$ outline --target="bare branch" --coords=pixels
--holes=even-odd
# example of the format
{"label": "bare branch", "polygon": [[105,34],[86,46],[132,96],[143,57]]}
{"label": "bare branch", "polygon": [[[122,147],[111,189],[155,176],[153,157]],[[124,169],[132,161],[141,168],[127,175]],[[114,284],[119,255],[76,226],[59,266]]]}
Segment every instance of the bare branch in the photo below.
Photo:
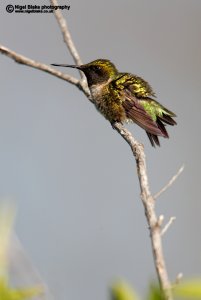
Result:
{"label": "bare branch", "polygon": [[[54,10],[55,17],[61,30],[63,37],[63,39],[68,49],[74,60],[77,65],[82,65],[82,61],[80,56],[75,46],[66,21],[62,14],[60,10]],[[79,71],[81,77],[80,86],[81,86],[83,91],[90,101],[91,101],[91,97],[86,80],[85,76],[83,72]],[[50,3],[55,6],[58,6],[58,1],[56,0],[50,0]]]}
{"label": "bare branch", "polygon": [[171,225],[176,219],[176,217],[171,217],[168,222],[161,231],[161,236],[163,236],[169,228]]}
{"label": "bare branch", "polygon": [[[58,8],[57,10],[54,10],[55,17],[61,30],[63,37],[63,39],[69,51],[73,58],[73,59],[77,65],[82,65],[82,61],[80,56],[75,46],[66,21],[61,12]],[[81,86],[83,91],[90,101],[91,101],[90,93],[88,88],[85,76],[83,72],[79,71],[81,77],[80,86]],[[50,3],[55,6],[58,6],[58,1],[56,0],[50,0]]]}
{"label": "bare branch", "polygon": [[[66,21],[63,16],[61,12],[61,10],[57,9],[58,10],[54,10],[54,13],[57,21],[61,30],[65,44],[66,44],[68,49],[74,60],[77,65],[81,65],[82,63],[82,61],[78,52],[75,46]],[[55,6],[58,6],[58,4],[57,0],[50,0],[50,3]],[[82,78],[84,74],[80,71],[80,74]]]}
{"label": "bare branch", "polygon": [[176,180],[183,171],[185,166],[183,164],[178,171],[169,181],[160,191],[153,196],[154,199],[158,198],[161,194],[167,190]]}
{"label": "bare branch", "polygon": [[157,273],[160,285],[164,293],[166,300],[172,300],[171,286],[168,275],[163,254],[162,242],[161,237],[161,228],[159,225],[155,210],[155,202],[153,196],[151,195],[147,173],[145,156],[144,149],[143,145],[136,141],[130,132],[120,123],[114,123],[113,126],[117,131],[126,141],[130,146],[136,161],[137,169],[141,192],[141,197],[144,207],[145,213],[149,227],[150,231],[150,235],[152,244],[152,249],[154,258],[155,266]]}
{"label": "bare branch", "polygon": [[26,65],[40,70],[48,73],[66,81],[77,86],[77,87],[81,88],[79,80],[69,75],[68,75],[56,70],[53,68],[47,65],[33,60],[19,54],[1,45],[0,46],[0,53],[1,53],[9,57],[17,62],[17,63]]}

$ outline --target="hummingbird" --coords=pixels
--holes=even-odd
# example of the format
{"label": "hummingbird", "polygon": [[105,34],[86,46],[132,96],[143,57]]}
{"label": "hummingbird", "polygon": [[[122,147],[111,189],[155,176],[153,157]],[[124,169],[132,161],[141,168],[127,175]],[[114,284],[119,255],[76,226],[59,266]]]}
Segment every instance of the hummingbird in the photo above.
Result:
{"label": "hummingbird", "polygon": [[166,125],[177,125],[176,121],[173,118],[177,116],[154,99],[157,97],[148,82],[136,75],[129,73],[119,72],[115,66],[110,60],[104,59],[98,59],[89,63],[81,65],[53,64],[51,65],[55,66],[75,68],[82,71],[85,74],[92,99],[92,101],[97,109],[112,125],[116,122],[132,122],[138,125],[145,130],[152,146],[155,147],[155,145],[160,146],[159,137],[170,138],[166,129]]}

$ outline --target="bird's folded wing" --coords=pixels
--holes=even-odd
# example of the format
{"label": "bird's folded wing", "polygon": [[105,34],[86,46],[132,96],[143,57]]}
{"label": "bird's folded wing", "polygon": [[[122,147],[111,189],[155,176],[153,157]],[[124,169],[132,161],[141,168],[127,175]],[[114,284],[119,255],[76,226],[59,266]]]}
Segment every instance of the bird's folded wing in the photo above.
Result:
{"label": "bird's folded wing", "polygon": [[145,110],[141,104],[140,105],[140,100],[138,100],[135,96],[130,93],[130,91],[125,90],[123,91],[124,95],[124,100],[122,104],[125,110],[126,114],[127,117],[151,134],[163,136],[163,134],[159,128],[157,124]]}

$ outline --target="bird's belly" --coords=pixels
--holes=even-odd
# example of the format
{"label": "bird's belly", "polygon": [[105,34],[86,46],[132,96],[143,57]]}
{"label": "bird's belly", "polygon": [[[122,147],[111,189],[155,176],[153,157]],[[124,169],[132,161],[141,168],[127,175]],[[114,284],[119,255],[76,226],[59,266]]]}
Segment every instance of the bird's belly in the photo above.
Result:
{"label": "bird's belly", "polygon": [[114,121],[122,122],[126,119],[125,112],[123,108],[121,103],[115,99],[106,91],[105,92],[101,89],[96,88],[92,89],[91,88],[91,93],[93,101],[97,109],[105,118],[111,122],[116,122]]}

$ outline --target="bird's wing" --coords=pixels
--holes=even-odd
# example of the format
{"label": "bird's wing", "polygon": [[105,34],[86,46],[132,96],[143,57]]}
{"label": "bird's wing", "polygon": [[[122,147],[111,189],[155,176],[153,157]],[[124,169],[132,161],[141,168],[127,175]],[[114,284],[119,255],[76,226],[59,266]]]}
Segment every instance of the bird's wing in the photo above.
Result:
{"label": "bird's wing", "polygon": [[122,104],[125,110],[126,116],[135,123],[150,133],[156,135],[164,136],[164,134],[158,126],[157,122],[153,120],[151,116],[145,111],[144,107],[140,104],[140,100],[137,99],[135,95],[128,90],[126,89],[122,91],[121,92],[124,99],[123,103]]}
{"label": "bird's wing", "polygon": [[127,89],[132,93],[138,98],[141,99],[141,98],[154,97],[156,96],[152,88],[149,84],[149,83],[139,76],[128,73],[119,73],[119,77],[112,82],[112,83],[117,89],[120,88]]}
{"label": "bird's wing", "polygon": [[[145,129],[150,139],[150,136],[153,143],[159,144],[157,136],[168,137],[168,134],[163,123],[163,122],[170,125],[175,125],[176,123],[171,117],[177,116],[172,112],[168,110],[152,98],[156,95],[147,81],[135,75],[128,73],[119,73],[118,77],[110,83],[111,87],[119,94],[119,99],[123,99],[121,102],[126,114],[126,117],[131,120],[144,129]],[[154,143],[153,141],[152,137],[154,137]]]}

